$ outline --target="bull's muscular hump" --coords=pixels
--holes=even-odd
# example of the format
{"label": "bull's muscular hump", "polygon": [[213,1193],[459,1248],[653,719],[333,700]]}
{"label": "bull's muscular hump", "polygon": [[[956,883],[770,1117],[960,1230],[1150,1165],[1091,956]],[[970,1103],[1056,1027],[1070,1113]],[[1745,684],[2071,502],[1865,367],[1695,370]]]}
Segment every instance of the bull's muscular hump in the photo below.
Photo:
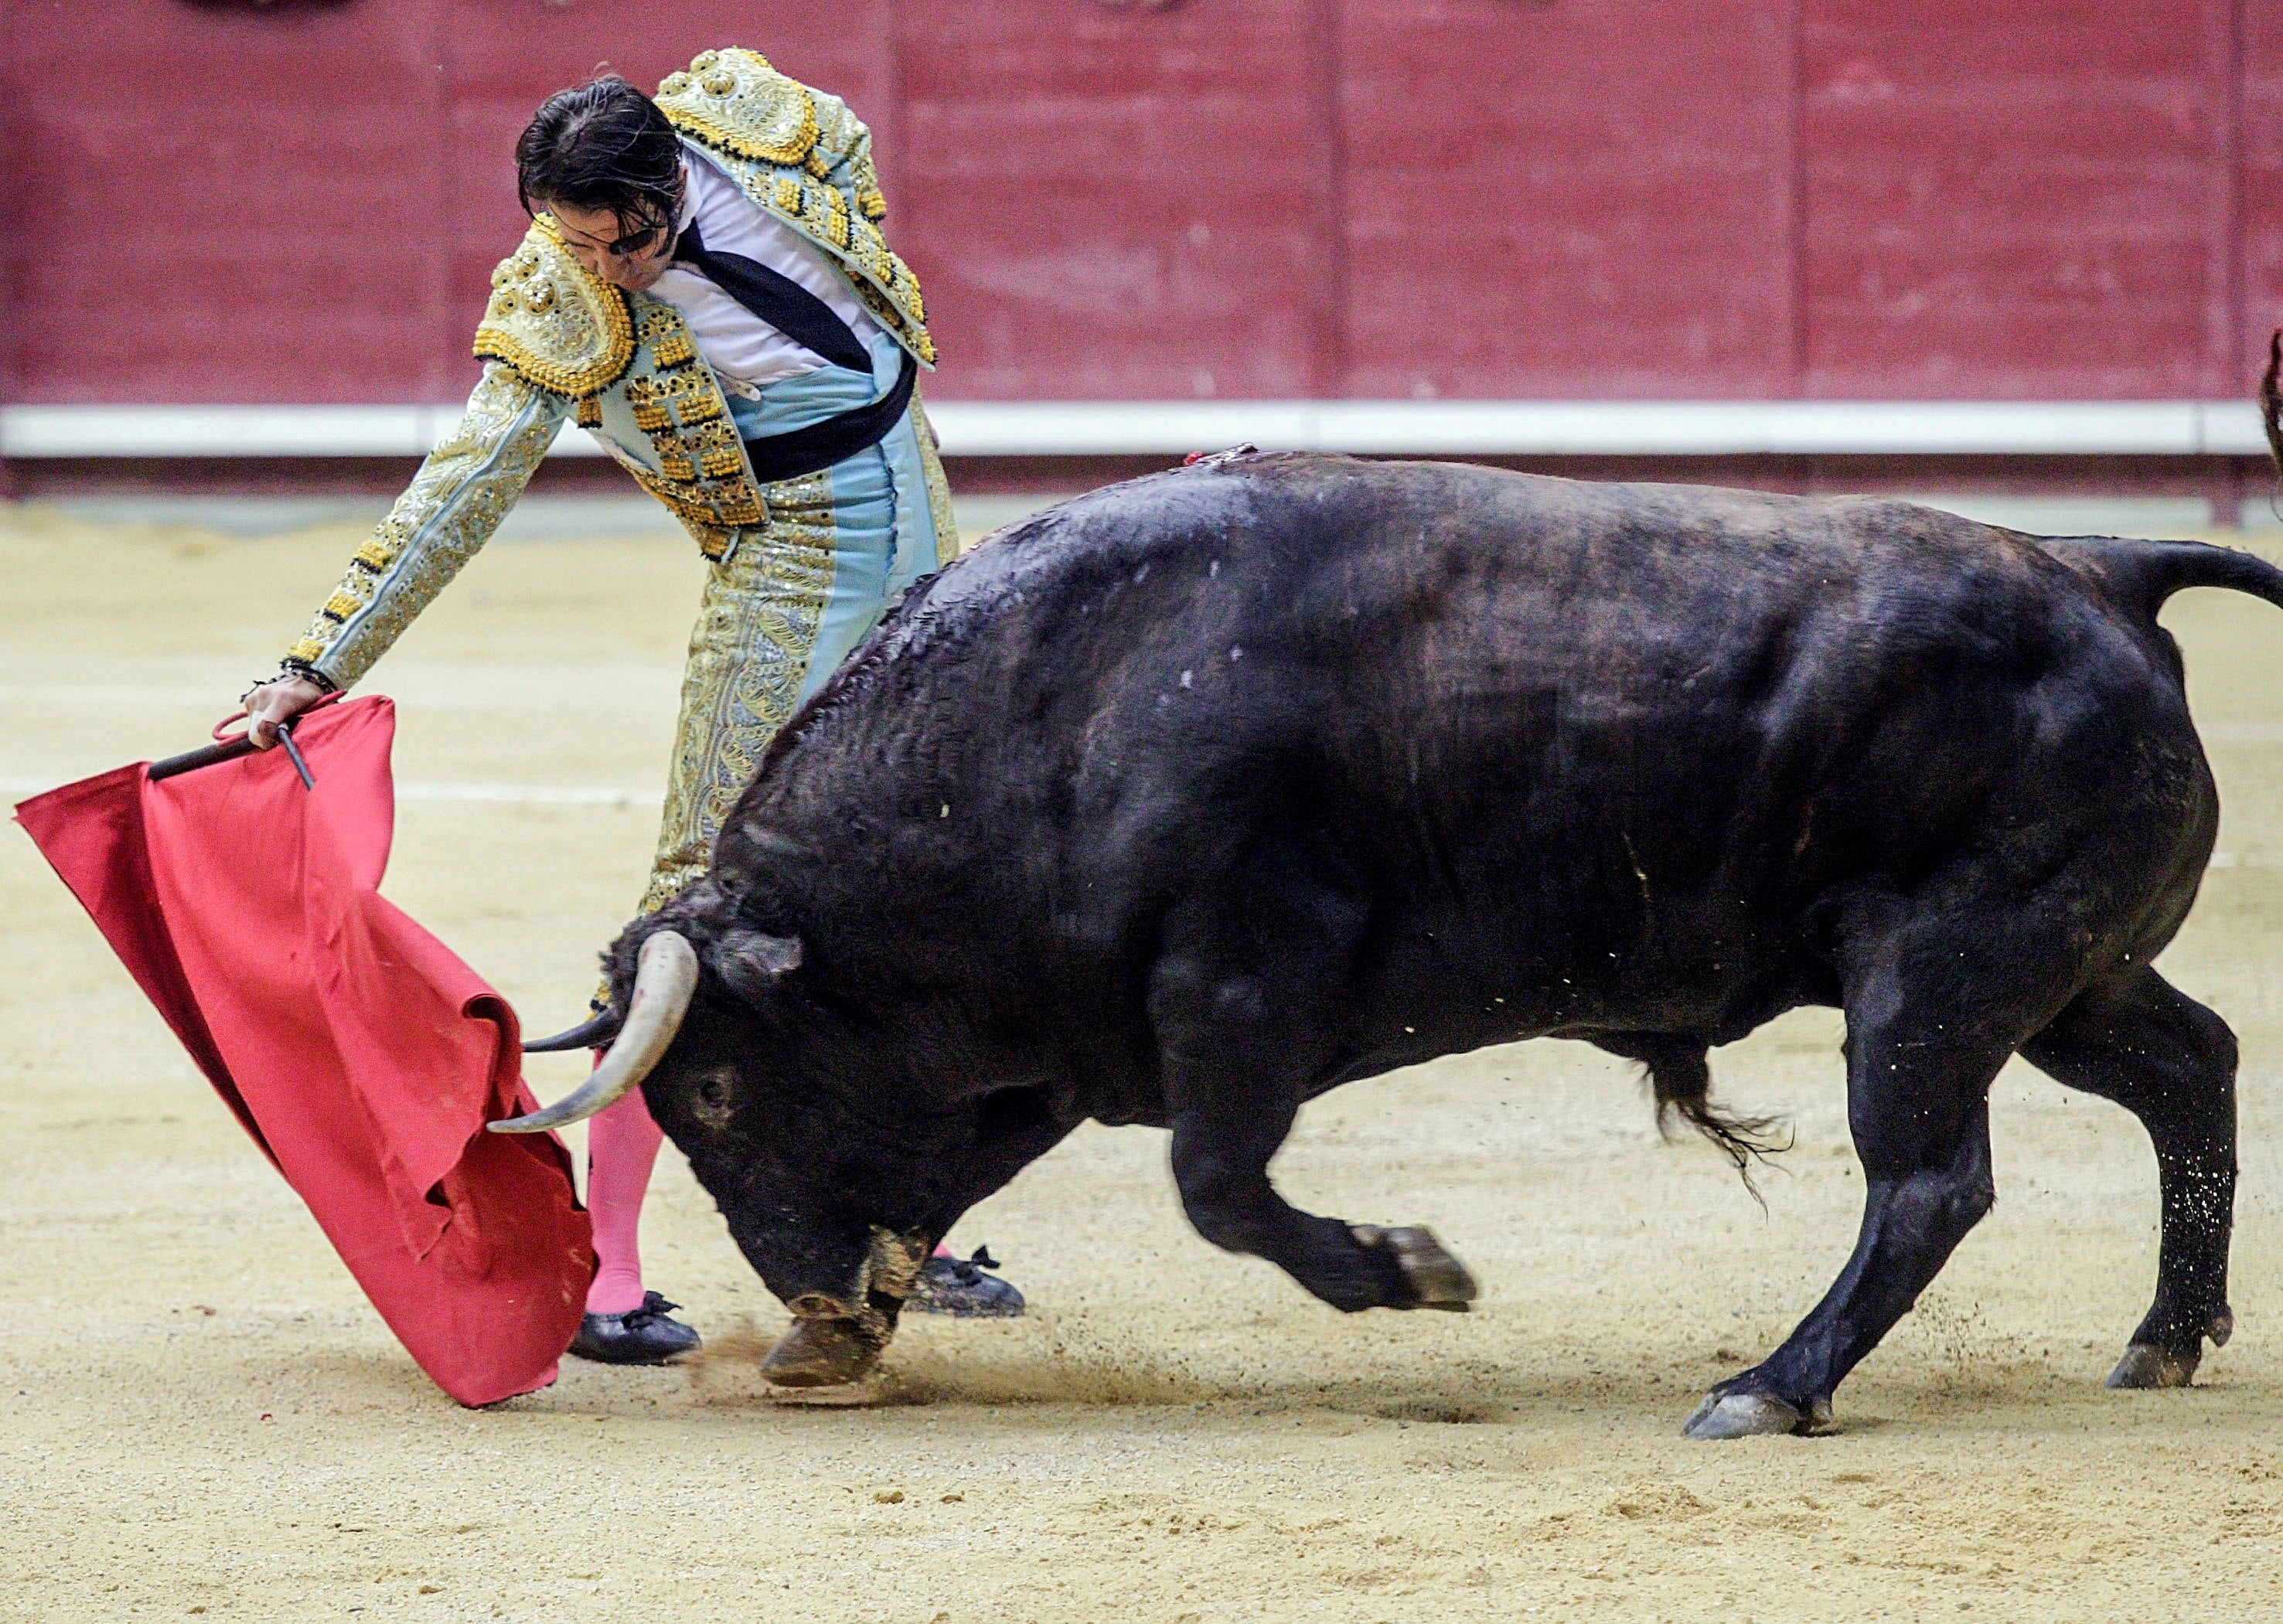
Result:
{"label": "bull's muscular hump", "polygon": [[2156,1140],[2166,1211],[2158,1294],[2116,1379],[2182,1382],[2228,1323],[2224,1277],[2233,1171],[2232,1039],[2146,967],[2185,917],[2213,841],[2217,801],[2155,609],[2176,587],[2231,584],[2283,603],[2283,575],[2247,556],[2182,543],[2038,540],[1899,503],[1567,482],[1451,465],[1251,455],[1114,486],[1056,508],[992,540],[916,593],[782,736],[721,839],[712,874],[613,950],[619,1009],[642,941],[671,929],[697,948],[697,993],[647,1095],[769,1285],[800,1317],[775,1368],[790,1380],[845,1379],[885,1343],[913,1254],[1083,1119],[1166,1126],[1185,1207],[1209,1240],[1273,1260],[1336,1308],[1464,1307],[1473,1284],[1426,1232],[1349,1224],[1291,1208],[1265,1171],[1302,1101],[1344,1081],[1491,1043],[1560,1033],[1648,1061],[1662,1101],[1741,1150],[1750,1133],[1708,1104],[1703,1053],[1802,1003],[1846,1010],[1851,1113],[1869,1189],[1858,1248],[1828,1295],[1769,1360],[1718,1387],[1690,1426],[1701,1436],[1823,1426],[1835,1385],[1908,1307],[1991,1199],[1984,1094],[2009,1053],[2135,1109]]}

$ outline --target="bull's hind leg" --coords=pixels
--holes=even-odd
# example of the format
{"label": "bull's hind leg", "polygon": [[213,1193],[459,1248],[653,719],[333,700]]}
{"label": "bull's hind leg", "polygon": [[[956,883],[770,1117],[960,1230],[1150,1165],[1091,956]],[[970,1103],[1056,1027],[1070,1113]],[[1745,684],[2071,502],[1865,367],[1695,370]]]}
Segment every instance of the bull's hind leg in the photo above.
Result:
{"label": "bull's hind leg", "polygon": [[1171,1163],[1185,1210],[1202,1236],[1226,1250],[1260,1257],[1282,1268],[1312,1294],[1344,1312],[1378,1307],[1464,1309],[1477,1288],[1464,1269],[1422,1229],[1356,1225],[1297,1210],[1277,1193],[1266,1172],[1312,1084],[1329,1063],[1326,1039],[1365,917],[1320,857],[1302,847],[1274,845],[1256,852],[1228,881],[1201,889],[1169,915],[1149,995],[1172,1128]]}
{"label": "bull's hind leg", "polygon": [[1854,1253],[1827,1294],[1767,1361],[1714,1387],[1684,1429],[1690,1437],[1712,1439],[1828,1428],[1835,1388],[1912,1306],[1958,1244],[1994,1203],[1986,1092],[2007,1056],[2052,1011],[2056,975],[2038,970],[2058,957],[2032,939],[2008,940],[1984,919],[1921,923],[1850,949],[1845,1000],[1851,1127],[1866,1181],[1864,1214]]}
{"label": "bull's hind leg", "polygon": [[2188,1386],[2201,1360],[2204,1338],[2224,1345],[2233,1327],[2225,1289],[2236,1170],[2235,1038],[2223,1020],[2144,967],[2081,994],[2051,1025],[2023,1046],[2024,1056],[2063,1084],[2114,1100],[2139,1116],[2154,1143],[2161,1181],[2162,1234],[2155,1300],[2107,1384],[2119,1388]]}

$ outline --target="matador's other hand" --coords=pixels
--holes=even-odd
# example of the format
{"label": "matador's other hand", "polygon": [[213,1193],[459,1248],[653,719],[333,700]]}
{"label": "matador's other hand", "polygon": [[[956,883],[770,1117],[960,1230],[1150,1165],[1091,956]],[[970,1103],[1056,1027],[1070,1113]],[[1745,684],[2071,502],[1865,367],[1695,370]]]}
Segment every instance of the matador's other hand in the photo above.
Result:
{"label": "matador's other hand", "polygon": [[304,676],[288,674],[266,682],[250,691],[242,701],[248,720],[247,736],[257,749],[267,750],[278,743],[280,725],[317,703],[329,691]]}

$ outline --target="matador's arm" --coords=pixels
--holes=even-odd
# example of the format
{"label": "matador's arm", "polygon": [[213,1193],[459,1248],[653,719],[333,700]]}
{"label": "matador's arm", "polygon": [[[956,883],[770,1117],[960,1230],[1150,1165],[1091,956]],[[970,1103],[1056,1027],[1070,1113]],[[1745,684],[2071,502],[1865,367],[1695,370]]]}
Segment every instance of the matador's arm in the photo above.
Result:
{"label": "matador's arm", "polygon": [[316,676],[335,689],[355,684],[487,540],[521,493],[569,411],[568,400],[537,387],[508,365],[488,364],[457,428],[429,456],[371,538],[353,557],[345,574],[303,636],[285,655],[285,669]]}

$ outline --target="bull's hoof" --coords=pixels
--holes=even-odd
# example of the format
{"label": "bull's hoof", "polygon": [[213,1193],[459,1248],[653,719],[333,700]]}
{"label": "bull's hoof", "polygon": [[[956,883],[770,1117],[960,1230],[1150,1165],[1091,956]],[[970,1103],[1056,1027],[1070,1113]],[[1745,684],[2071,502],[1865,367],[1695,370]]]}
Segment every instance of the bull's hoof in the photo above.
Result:
{"label": "bull's hoof", "polygon": [[2131,1344],[2103,1385],[2111,1389],[2181,1388],[2190,1387],[2201,1360],[2201,1349],[2185,1352],[2138,1343]]}
{"label": "bull's hoof", "polygon": [[1445,1249],[1427,1228],[1421,1226],[1385,1228],[1370,1225],[1352,1225],[1351,1232],[1360,1246],[1390,1253],[1417,1301],[1409,1307],[1465,1313],[1478,1293],[1477,1284],[1464,1265]]}
{"label": "bull's hoof", "polygon": [[760,1374],[773,1385],[786,1387],[839,1387],[861,1380],[877,1364],[884,1340],[869,1334],[853,1319],[803,1317],[797,1319],[760,1363]]}
{"label": "bull's hoof", "polygon": [[1812,1400],[1804,1410],[1770,1395],[1746,1391],[1710,1393],[1683,1427],[1684,1436],[1699,1441],[1719,1441],[1749,1436],[1789,1434],[1818,1436],[1835,1429],[1829,1400]]}

